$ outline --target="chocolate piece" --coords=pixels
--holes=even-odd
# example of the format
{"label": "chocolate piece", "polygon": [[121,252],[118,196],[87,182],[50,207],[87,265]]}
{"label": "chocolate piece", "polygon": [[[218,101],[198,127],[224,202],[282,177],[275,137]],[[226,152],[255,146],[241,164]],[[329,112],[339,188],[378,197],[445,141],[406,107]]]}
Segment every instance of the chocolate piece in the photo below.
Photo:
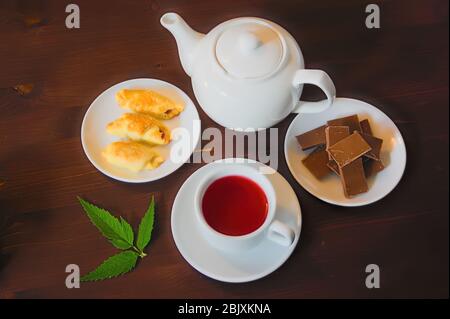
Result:
{"label": "chocolate piece", "polygon": [[384,140],[375,137],[371,135],[364,134],[360,135],[363,137],[366,142],[370,145],[371,148],[372,149],[363,156],[376,160],[380,160],[380,154],[383,141]]}
{"label": "chocolate piece", "polygon": [[313,151],[304,159],[302,161],[306,168],[318,179],[322,179],[330,173],[330,170],[327,165],[328,161],[328,155],[324,147],[319,147]]}
{"label": "chocolate piece", "polygon": [[[326,147],[327,153],[329,148],[329,147],[333,145],[338,142],[344,138],[348,137],[350,134],[349,127],[347,126],[329,126],[325,128],[326,143]],[[333,160],[330,154],[328,154],[330,162],[332,160]]]}
{"label": "chocolate piece", "polygon": [[[374,175],[381,171],[385,168],[381,160],[377,160],[371,159],[367,157],[363,157],[363,165],[365,173],[366,178],[368,178]],[[337,163],[333,160],[327,163],[328,168],[333,171],[336,175],[340,176],[339,167]]]}
{"label": "chocolate piece", "polygon": [[353,115],[328,121],[328,123],[327,121],[328,126],[348,126],[350,131],[351,132],[355,131],[362,132],[362,131],[359,120],[357,114]]}
{"label": "chocolate piece", "polygon": [[345,196],[348,198],[368,191],[368,187],[364,171],[363,165],[362,158],[358,158],[347,165],[343,167],[340,167],[340,174]]}
{"label": "chocolate piece", "polygon": [[332,157],[337,163],[339,167],[343,167],[370,151],[371,149],[370,145],[368,144],[358,132],[354,132],[354,133],[331,146],[328,150]]}
{"label": "chocolate piece", "polygon": [[381,171],[385,168],[381,160],[375,160],[366,158],[368,159],[364,161],[363,160],[363,164],[366,178],[368,178],[376,174]]}
{"label": "chocolate piece", "polygon": [[325,134],[325,125],[322,126],[317,128],[310,131],[304,133],[300,135],[296,136],[298,142],[303,150],[305,150],[318,146],[323,145],[326,143]]}
{"label": "chocolate piece", "polygon": [[337,164],[334,160],[332,160],[327,163],[328,168],[332,170],[335,174],[339,176],[340,174],[339,170],[339,166]]}
{"label": "chocolate piece", "polygon": [[368,119],[364,119],[366,120],[360,121],[360,126],[363,134],[373,135],[371,127],[369,122]]}

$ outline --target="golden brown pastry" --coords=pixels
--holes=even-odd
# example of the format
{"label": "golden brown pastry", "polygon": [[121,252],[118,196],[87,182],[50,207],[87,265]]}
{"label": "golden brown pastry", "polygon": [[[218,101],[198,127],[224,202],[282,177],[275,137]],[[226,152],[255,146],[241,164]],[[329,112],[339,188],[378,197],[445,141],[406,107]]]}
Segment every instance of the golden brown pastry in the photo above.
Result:
{"label": "golden brown pastry", "polygon": [[159,119],[163,119],[165,120],[173,118],[183,111],[184,107],[176,103],[167,97],[151,90],[141,89],[123,89],[116,93],[116,100],[123,109],[130,110],[141,113],[145,113],[153,116]]}
{"label": "golden brown pastry", "polygon": [[151,147],[145,144],[133,141],[118,141],[110,144],[106,147],[102,154],[109,163],[136,172],[143,170],[149,170],[159,167],[165,160]]}
{"label": "golden brown pastry", "polygon": [[168,144],[170,141],[170,130],[163,124],[149,115],[140,113],[125,113],[119,118],[107,125],[106,129],[108,133],[124,138],[128,138],[132,140],[146,142],[151,144],[162,145]]}

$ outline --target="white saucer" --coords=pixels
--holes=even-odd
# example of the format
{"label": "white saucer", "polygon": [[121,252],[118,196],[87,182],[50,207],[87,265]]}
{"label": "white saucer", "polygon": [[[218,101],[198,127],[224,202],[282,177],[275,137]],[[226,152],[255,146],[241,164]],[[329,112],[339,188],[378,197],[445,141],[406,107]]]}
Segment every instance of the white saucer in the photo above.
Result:
{"label": "white saucer", "polygon": [[[331,108],[324,112],[312,114],[301,114],[294,118],[287,131],[284,147],[285,156],[289,169],[299,184],[310,193],[323,201],[340,206],[360,206],[370,204],[381,199],[391,192],[400,181],[406,167],[406,148],[400,132],[392,120],[385,114],[377,108],[367,103],[357,100],[345,98],[337,98]],[[302,151],[296,140],[296,136],[325,124],[329,120],[354,114],[358,114],[360,120],[369,119],[374,136],[383,139],[381,158],[386,168],[374,177],[368,179],[369,191],[349,199],[345,198],[339,177],[332,174],[320,182],[306,169],[301,160],[312,151]]]}
{"label": "white saucer", "polygon": [[222,165],[254,165],[258,167],[268,167],[263,164],[250,160],[245,160],[245,163],[228,164],[221,160],[207,165],[199,169],[187,179],[180,189],[175,199],[172,209],[171,224],[173,237],[176,245],[181,254],[189,264],[201,273],[216,280],[235,283],[253,281],[268,275],[281,266],[289,257],[298,243],[302,223],[300,206],[295,193],[287,181],[278,173],[267,175],[276,190],[277,202],[277,219],[290,225],[296,234],[293,244],[289,247],[283,247],[265,238],[259,245],[244,253],[226,253],[213,248],[203,237],[199,231],[194,212],[194,194],[199,181],[206,175],[217,169]]}
{"label": "white saucer", "polygon": [[[195,106],[191,99],[181,90],[172,84],[156,79],[147,79],[143,78],[125,81],[115,85],[106,90],[97,97],[91,104],[84,117],[81,129],[81,136],[82,144],[85,154],[91,162],[99,171],[108,176],[117,180],[132,183],[140,183],[154,181],[164,177],[170,174],[179,168],[183,163],[187,161],[198,143],[200,136],[200,127],[194,127],[199,124],[199,117]],[[159,167],[153,170],[147,170],[137,173],[110,165],[102,156],[100,152],[110,143],[121,139],[111,135],[106,132],[106,125],[128,111],[121,109],[115,99],[115,94],[120,90],[125,88],[129,89],[134,88],[149,88],[163,94],[184,105],[185,109],[180,115],[172,119],[163,122],[173,133],[173,139],[169,145],[154,147],[165,158],[165,162]],[[175,145],[175,141],[178,143],[186,143],[186,151],[175,159],[170,157],[171,148]],[[174,128],[183,128],[190,134],[174,134]]]}

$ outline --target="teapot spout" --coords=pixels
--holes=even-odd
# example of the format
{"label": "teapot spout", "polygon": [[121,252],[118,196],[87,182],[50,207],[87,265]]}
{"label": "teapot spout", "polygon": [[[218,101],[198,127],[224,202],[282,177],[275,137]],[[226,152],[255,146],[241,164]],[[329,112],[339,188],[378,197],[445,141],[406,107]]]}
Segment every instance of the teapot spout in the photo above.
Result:
{"label": "teapot spout", "polygon": [[182,66],[185,72],[191,77],[192,67],[193,62],[196,52],[197,46],[200,41],[205,35],[195,31],[186,23],[182,17],[175,13],[166,13],[161,17],[160,21],[162,25],[169,31],[170,31],[175,38],[177,45],[180,58]]}

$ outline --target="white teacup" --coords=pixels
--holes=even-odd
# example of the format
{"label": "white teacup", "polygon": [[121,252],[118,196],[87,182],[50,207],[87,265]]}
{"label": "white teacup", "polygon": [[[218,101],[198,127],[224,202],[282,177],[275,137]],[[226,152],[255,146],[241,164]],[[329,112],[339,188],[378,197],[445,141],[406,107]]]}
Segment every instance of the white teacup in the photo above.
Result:
{"label": "white teacup", "polygon": [[[269,179],[256,168],[248,166],[230,165],[232,166],[225,165],[221,169],[205,177],[200,183],[197,191],[195,195],[195,212],[199,226],[203,235],[211,245],[219,249],[227,251],[236,252],[248,249],[253,247],[266,238],[286,247],[291,245],[295,238],[295,233],[289,226],[275,218],[276,212],[276,193]],[[261,226],[252,232],[247,234],[238,236],[226,235],[216,230],[209,225],[204,216],[202,209],[203,196],[210,185],[215,181],[226,176],[242,176],[251,180],[261,187],[266,196],[268,203],[268,209],[266,217]],[[226,194],[224,194],[224,201],[226,198]]]}

